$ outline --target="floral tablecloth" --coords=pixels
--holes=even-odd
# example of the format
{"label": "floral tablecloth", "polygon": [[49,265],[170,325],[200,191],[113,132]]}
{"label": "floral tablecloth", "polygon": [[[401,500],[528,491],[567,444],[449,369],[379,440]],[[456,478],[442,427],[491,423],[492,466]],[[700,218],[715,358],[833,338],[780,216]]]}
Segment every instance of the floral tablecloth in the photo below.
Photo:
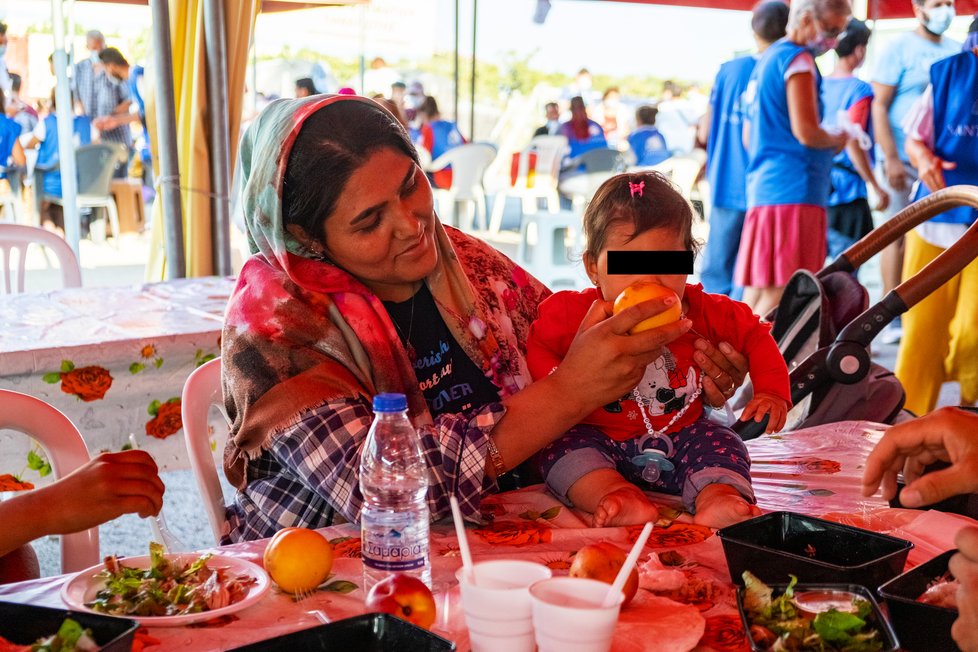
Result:
{"label": "floral tablecloth", "polygon": [[[125,287],[81,288],[0,297],[0,387],[36,396],[60,408],[80,429],[91,453],[122,448],[132,432],[164,469],[189,467],[182,437],[172,437],[181,430],[180,397],[185,378],[199,365],[219,354],[223,313],[235,280],[219,276]],[[43,454],[25,438],[17,433],[0,432],[0,479],[7,474],[29,481],[37,481],[44,466]]]}
{"label": "floral tablecloth", "polygon": [[[787,509],[825,517],[911,540],[917,545],[907,562],[910,567],[953,547],[953,535],[963,524],[977,524],[969,519],[940,512],[890,509],[878,498],[864,499],[858,494],[861,464],[883,426],[850,422],[757,439],[749,444],[753,458],[759,504],[766,510]],[[648,587],[650,553],[686,576],[682,590],[655,593],[645,587],[621,614],[613,646],[616,651],[659,650],[664,652],[748,650],[736,609],[734,594],[720,543],[712,530],[684,522],[689,516],[665,509],[667,516],[653,532],[645,550],[642,586]],[[149,628],[147,633],[160,642],[148,650],[223,650],[365,612],[357,528],[349,524],[322,530],[333,541],[337,556],[332,576],[319,591],[297,602],[274,588],[261,602],[236,614],[199,627]],[[483,503],[484,524],[469,530],[474,559],[517,558],[546,563],[557,575],[566,573],[577,550],[588,543],[607,539],[627,549],[638,535],[639,527],[593,529],[539,487],[492,496]],[[434,585],[439,612],[434,631],[458,642],[460,651],[470,649],[454,573],[461,564],[455,533],[448,523],[434,525],[431,540]],[[56,577],[0,587],[0,600],[63,607],[58,593],[66,578]],[[266,540],[216,548],[216,552],[260,563]]]}

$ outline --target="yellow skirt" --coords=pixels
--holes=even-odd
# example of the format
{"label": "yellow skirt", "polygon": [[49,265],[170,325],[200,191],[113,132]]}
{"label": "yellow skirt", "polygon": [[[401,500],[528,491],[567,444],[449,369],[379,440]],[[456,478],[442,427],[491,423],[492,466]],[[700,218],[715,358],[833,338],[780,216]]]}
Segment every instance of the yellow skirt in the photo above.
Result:
{"label": "yellow skirt", "polygon": [[[934,409],[944,382],[955,381],[960,383],[962,404],[973,404],[978,398],[978,259],[970,264],[960,273],[904,314],[902,318],[903,334],[898,351],[895,373],[905,389],[907,396],[906,408],[920,416]],[[906,237],[902,279],[909,279],[945,250],[928,243],[912,231]]]}

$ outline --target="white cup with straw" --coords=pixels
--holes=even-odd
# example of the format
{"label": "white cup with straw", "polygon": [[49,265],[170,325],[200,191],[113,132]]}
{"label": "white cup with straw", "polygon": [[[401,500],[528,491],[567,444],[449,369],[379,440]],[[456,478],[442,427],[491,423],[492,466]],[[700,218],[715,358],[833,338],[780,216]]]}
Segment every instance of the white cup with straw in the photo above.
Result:
{"label": "white cup with straw", "polygon": [[611,586],[606,583],[591,579],[572,577],[562,577],[543,580],[530,587],[535,638],[539,652],[607,652],[611,647],[621,605],[624,600],[622,589],[628,577],[634,568],[652,530],[652,523],[647,523],[630,552]]}
{"label": "white cup with straw", "polygon": [[463,565],[455,574],[459,582],[465,619],[473,652],[534,652],[535,642],[529,586],[541,580],[551,577],[551,570],[544,565],[529,561],[497,559],[473,564],[463,524],[456,499],[451,497],[452,507]]}

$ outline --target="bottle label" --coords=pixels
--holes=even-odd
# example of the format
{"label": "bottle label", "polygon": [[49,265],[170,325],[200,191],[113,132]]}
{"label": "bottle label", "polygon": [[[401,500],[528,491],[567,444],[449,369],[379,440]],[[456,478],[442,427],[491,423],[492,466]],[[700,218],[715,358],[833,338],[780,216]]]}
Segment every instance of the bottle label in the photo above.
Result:
{"label": "bottle label", "polygon": [[373,569],[385,571],[410,571],[422,569],[426,564],[429,552],[427,540],[419,540],[408,542],[402,540],[402,532],[392,528],[384,532],[362,532],[362,561],[365,566]]}

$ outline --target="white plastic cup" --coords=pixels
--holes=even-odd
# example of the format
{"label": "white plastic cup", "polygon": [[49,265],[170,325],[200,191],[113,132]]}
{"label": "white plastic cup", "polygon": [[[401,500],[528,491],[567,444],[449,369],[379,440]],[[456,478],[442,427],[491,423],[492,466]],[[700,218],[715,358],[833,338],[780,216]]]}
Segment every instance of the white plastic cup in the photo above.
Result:
{"label": "white plastic cup", "polygon": [[625,596],[621,593],[612,607],[601,607],[611,585],[591,579],[570,577],[559,577],[539,581],[530,587],[534,630],[539,652],[608,652],[611,647],[621,605]]}
{"label": "white plastic cup", "polygon": [[460,585],[463,609],[473,652],[533,652],[535,644],[529,586],[552,576],[549,567],[534,562],[515,560],[491,560],[474,564],[475,584],[470,583],[463,567],[455,573]]}

